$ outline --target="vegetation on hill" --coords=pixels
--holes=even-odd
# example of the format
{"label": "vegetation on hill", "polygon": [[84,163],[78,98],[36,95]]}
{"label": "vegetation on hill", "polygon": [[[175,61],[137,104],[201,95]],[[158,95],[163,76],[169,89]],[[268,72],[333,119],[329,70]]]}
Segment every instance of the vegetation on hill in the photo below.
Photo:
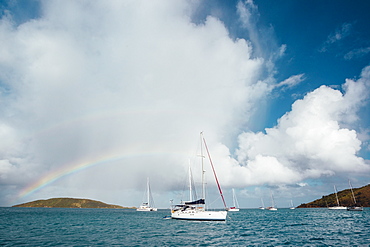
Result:
{"label": "vegetation on hill", "polygon": [[[326,207],[337,206],[337,202],[336,198],[335,193],[332,194],[324,196],[320,199],[318,199],[309,203],[303,204],[297,207],[299,208],[315,208]],[[354,188],[353,190],[357,204],[358,205],[365,207],[370,207],[370,184],[359,188]],[[341,206],[347,206],[345,207],[351,206],[354,204],[351,191],[350,189],[348,189],[341,191],[337,192],[338,198]]]}
{"label": "vegetation on hill", "polygon": [[53,198],[51,199],[43,200],[39,200],[12,206],[15,207],[37,207],[58,208],[103,208],[120,209],[125,208],[121,206],[106,204],[102,202],[88,199],[65,198]]}

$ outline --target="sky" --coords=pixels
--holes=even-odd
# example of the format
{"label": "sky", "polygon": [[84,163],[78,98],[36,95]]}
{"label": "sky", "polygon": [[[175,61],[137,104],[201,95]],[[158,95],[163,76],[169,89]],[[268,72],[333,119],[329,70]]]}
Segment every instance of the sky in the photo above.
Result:
{"label": "sky", "polygon": [[[124,206],[139,206],[142,202],[148,176],[156,207],[168,208],[172,199],[175,203],[187,199],[186,185],[189,162],[198,184],[201,170],[192,157],[197,155],[199,133],[203,131],[227,203],[231,205],[233,187],[241,208],[261,207],[261,198],[267,206],[273,193],[277,207],[288,207],[291,199],[298,206],[334,192],[334,184],[338,190],[349,189],[348,179],[355,188],[370,184],[370,21],[368,1],[300,1],[286,0],[268,1],[174,0],[136,1],[2,0],[0,7],[0,206],[9,206],[34,200],[61,197],[87,198]],[[209,166],[206,170],[208,200],[212,207],[223,207]]]}

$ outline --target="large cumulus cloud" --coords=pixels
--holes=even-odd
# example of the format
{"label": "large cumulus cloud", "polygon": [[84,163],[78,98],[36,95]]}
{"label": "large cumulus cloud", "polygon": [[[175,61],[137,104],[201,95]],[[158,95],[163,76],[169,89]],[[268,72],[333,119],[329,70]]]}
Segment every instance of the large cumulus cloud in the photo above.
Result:
{"label": "large cumulus cloud", "polygon": [[[42,14],[36,19],[30,20],[19,25],[14,22],[11,15],[4,15],[0,23],[1,112],[0,119],[1,156],[0,171],[3,185],[16,190],[61,167],[88,160],[93,161],[105,156],[133,155],[167,153],[151,159],[145,158],[116,163],[105,169],[97,167],[88,173],[79,174],[72,180],[60,181],[59,195],[78,195],[84,191],[113,187],[123,189],[137,187],[136,177],[141,179],[151,173],[157,174],[158,184],[164,188],[178,182],[178,175],[183,172],[183,156],[176,157],[175,153],[188,154],[199,132],[204,130],[214,136],[227,138],[229,130],[235,131],[243,122],[248,121],[245,117],[255,102],[269,90],[266,86],[255,87],[264,59],[252,58],[252,47],[245,39],[232,40],[222,22],[210,16],[198,26],[191,21],[192,9],[196,7],[196,2],[188,1],[93,1],[41,1]],[[172,169],[173,176],[165,176]],[[17,194],[13,190],[8,194]],[[92,183],[98,179],[100,183]]]}
{"label": "large cumulus cloud", "polygon": [[369,96],[368,91],[370,84],[370,79],[369,75],[370,67],[366,67],[362,72],[360,79],[356,80],[347,79],[343,87],[343,93],[327,86],[322,86],[306,95],[303,99],[297,101],[292,105],[292,109],[279,119],[277,126],[266,129],[264,133],[245,132],[239,136],[239,148],[236,153],[238,162],[246,169],[245,173],[250,174],[248,183],[259,184],[294,183],[309,178],[317,178],[321,176],[338,174],[353,173],[361,174],[369,171],[369,162],[358,156],[362,144],[358,137],[356,130],[349,128],[349,124],[358,121],[358,112],[364,105]]}

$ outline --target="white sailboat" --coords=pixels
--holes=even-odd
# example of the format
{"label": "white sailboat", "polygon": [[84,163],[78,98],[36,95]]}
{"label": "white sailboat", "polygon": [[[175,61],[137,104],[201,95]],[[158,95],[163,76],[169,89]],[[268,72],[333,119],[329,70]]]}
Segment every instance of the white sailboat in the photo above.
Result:
{"label": "white sailboat", "polygon": [[154,207],[154,200],[152,198],[150,187],[149,178],[147,178],[147,183],[146,194],[146,201],[143,202],[142,205],[139,206],[139,208],[137,208],[137,211],[157,211],[157,208]]}
{"label": "white sailboat", "polygon": [[263,205],[258,208],[264,210],[265,208],[264,201],[263,203],[263,199],[261,196],[261,205]]}
{"label": "white sailboat", "polygon": [[203,144],[207,152],[210,164],[212,168],[217,185],[222,199],[226,210],[227,209],[220,185],[217,178],[207,145],[202,132],[200,134],[201,147],[201,151],[200,158],[201,156],[202,182],[202,197],[194,201],[192,197],[191,182],[191,173],[189,169],[189,186],[190,196],[189,200],[181,203],[182,204],[174,205],[171,211],[171,218],[179,220],[188,220],[211,221],[225,221],[227,216],[227,210],[217,211],[212,211],[206,210],[205,189],[205,177],[204,160],[205,156],[203,156]]}
{"label": "white sailboat", "polygon": [[230,211],[235,212],[239,211],[239,206],[235,193],[234,189],[232,189],[233,199],[233,206],[228,208],[227,210]]}
{"label": "white sailboat", "polygon": [[290,209],[296,209],[296,206],[295,208],[292,200],[290,202]]}
{"label": "white sailboat", "polygon": [[268,210],[275,211],[277,210],[273,196],[272,191],[271,193],[271,198],[272,206],[267,207],[266,209]]}
{"label": "white sailboat", "polygon": [[349,179],[349,184],[352,195],[352,196],[354,203],[352,206],[347,207],[347,210],[350,211],[363,211],[363,207],[358,205],[355,198],[351,183],[350,184],[350,180]]}
{"label": "white sailboat", "polygon": [[333,210],[344,210],[348,208],[344,206],[340,206],[339,200],[337,194],[336,186],[334,184],[334,189],[336,197],[337,202],[337,206],[328,207],[328,209]]}

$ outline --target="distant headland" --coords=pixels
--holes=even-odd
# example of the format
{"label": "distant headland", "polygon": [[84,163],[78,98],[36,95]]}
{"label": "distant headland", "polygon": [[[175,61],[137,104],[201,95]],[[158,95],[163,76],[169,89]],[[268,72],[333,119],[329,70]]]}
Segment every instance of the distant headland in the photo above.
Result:
{"label": "distant headland", "polygon": [[52,198],[50,199],[42,200],[38,200],[12,206],[13,207],[32,207],[55,208],[92,208],[113,209],[134,209],[137,207],[123,207],[123,206],[107,204],[102,202],[88,199],[66,198]]}
{"label": "distant headland", "polygon": [[[317,208],[337,206],[337,202],[336,198],[335,193],[332,193],[332,194],[324,196],[323,195],[321,199],[319,199],[308,203],[302,204],[297,208]],[[354,188],[353,190],[356,200],[357,204],[364,207],[370,207],[370,184],[359,188]],[[347,207],[353,205],[353,201],[350,188],[345,190],[339,191],[337,194],[340,205],[343,206]]]}

